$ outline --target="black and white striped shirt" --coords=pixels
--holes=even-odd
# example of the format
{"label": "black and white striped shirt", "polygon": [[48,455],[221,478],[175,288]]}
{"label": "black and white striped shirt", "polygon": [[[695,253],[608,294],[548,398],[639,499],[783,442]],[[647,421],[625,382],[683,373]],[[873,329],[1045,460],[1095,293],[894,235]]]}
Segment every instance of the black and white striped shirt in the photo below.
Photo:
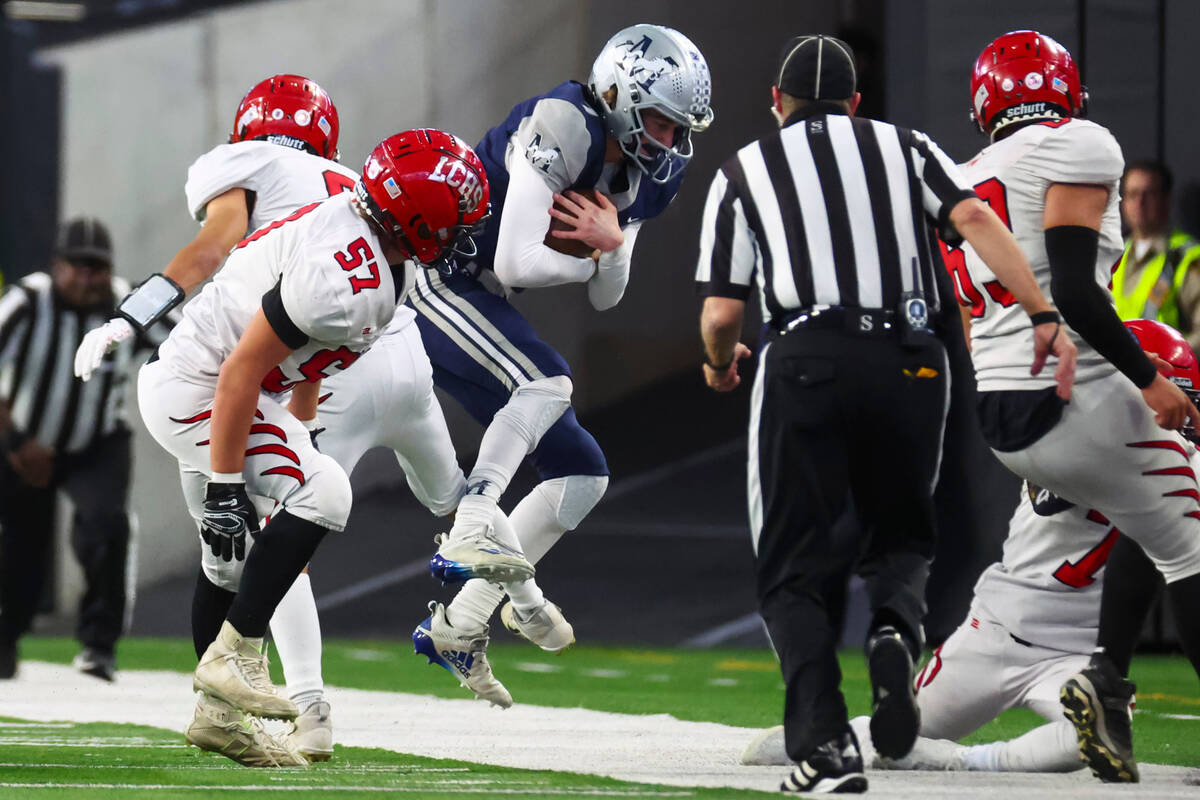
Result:
{"label": "black and white striped shirt", "polygon": [[828,104],[798,110],[780,130],[741,149],[716,173],[704,213],[696,278],[700,295],[747,299],[752,279],[757,281],[765,320],[779,323],[801,310],[835,306],[895,310],[915,282],[933,309],[939,307],[928,224],[946,229],[948,214],[958,202],[975,194],[954,163],[924,134],[877,121],[830,112]]}
{"label": "black and white striped shirt", "polygon": [[[114,308],[81,310],[66,306],[54,291],[51,276],[43,271],[28,275],[0,296],[0,399],[10,407],[13,427],[59,453],[75,453],[85,450],[99,438],[125,428],[124,407],[129,367],[137,350],[155,346],[165,338],[170,326],[166,321],[150,333],[150,342],[138,337],[123,342],[105,360],[90,381],[84,383],[73,375],[74,356],[84,334],[114,316]],[[131,288],[122,278],[112,278],[114,298],[123,297]]]}

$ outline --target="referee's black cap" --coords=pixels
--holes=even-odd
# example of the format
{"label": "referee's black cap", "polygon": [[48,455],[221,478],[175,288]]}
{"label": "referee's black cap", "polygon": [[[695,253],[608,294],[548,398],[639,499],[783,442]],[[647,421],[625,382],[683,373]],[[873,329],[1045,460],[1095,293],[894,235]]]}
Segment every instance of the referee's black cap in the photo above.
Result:
{"label": "referee's black cap", "polygon": [[82,261],[99,262],[111,268],[112,262],[112,245],[110,233],[105,225],[96,218],[88,217],[78,217],[63,223],[58,230],[55,252],[57,256],[71,262]]}
{"label": "referee's black cap", "polygon": [[792,38],[783,49],[776,84],[781,91],[796,98],[812,100],[844,100],[852,97],[856,90],[856,73],[854,53],[850,46],[838,38],[822,35],[805,35]]}

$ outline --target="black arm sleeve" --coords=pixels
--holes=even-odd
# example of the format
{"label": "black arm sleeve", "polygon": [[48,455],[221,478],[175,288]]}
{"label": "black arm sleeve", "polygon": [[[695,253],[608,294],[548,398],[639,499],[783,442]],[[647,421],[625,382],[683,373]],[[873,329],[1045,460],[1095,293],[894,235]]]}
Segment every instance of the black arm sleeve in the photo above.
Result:
{"label": "black arm sleeve", "polygon": [[1084,226],[1058,226],[1045,230],[1045,241],[1051,272],[1051,295],[1064,320],[1091,346],[1141,389],[1151,385],[1157,373],[1156,368],[1118,318],[1108,298],[1095,279],[1095,273],[1099,233]]}
{"label": "black arm sleeve", "polygon": [[273,288],[263,295],[262,302],[262,308],[269,324],[282,341],[290,348],[294,350],[304,346],[308,343],[309,337],[297,327],[288,315],[283,303],[281,295],[281,280]]}

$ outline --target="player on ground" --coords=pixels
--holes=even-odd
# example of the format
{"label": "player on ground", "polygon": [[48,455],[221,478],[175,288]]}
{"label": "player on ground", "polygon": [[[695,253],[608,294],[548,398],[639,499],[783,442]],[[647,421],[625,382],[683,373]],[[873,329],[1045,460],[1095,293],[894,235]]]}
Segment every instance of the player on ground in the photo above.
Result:
{"label": "player on ground", "polygon": [[[522,460],[529,454],[542,482],[514,508],[510,517],[528,561],[536,563],[565,532],[576,527],[603,496],[608,480],[608,466],[594,438],[581,427],[570,404],[572,385],[568,366],[506,299],[508,291],[583,282],[597,311],[616,306],[626,288],[634,243],[642,221],[659,215],[676,196],[691,152],[691,133],[711,124],[709,71],[701,52],[681,33],[658,25],[634,25],[611,37],[595,62],[587,85],[569,81],[515,106],[503,122],[486,133],[477,148],[491,181],[496,216],[479,242],[479,254],[452,276],[422,272],[411,299],[433,365],[435,383],[455,397],[487,429],[453,526],[432,566],[437,574],[453,579],[454,547],[487,534],[501,496]],[[447,608],[432,602],[430,615],[413,633],[416,650],[452,672],[480,696],[504,707],[512,697],[493,675],[486,658],[487,622],[507,591],[511,601],[500,612],[506,626],[545,649],[556,652],[574,642],[573,631],[557,607],[546,600],[533,580],[497,585],[470,580]],[[582,245],[575,255],[548,246],[554,240]],[[452,664],[439,654],[446,651],[465,654]],[[566,225],[547,239],[553,217]]]}
{"label": "player on ground", "polygon": [[[1058,694],[1064,682],[1087,665],[1096,640],[1105,563],[1120,534],[1101,512],[1076,506],[1048,492],[1026,484],[1010,524],[1002,560],[989,566],[977,581],[972,605],[962,625],[937,649],[916,679],[922,728],[910,755],[897,761],[877,757],[871,742],[867,716],[851,720],[867,765],[880,769],[1064,772],[1083,768],[1074,726],[1063,718]],[[1160,322],[1139,320],[1126,323],[1145,349],[1169,364],[1168,376],[1194,400],[1200,396],[1200,367],[1182,335]],[[955,743],[1011,708],[1026,708],[1048,722],[1015,739],[970,746]],[[781,726],[764,732],[748,746],[741,759],[745,764],[788,765]],[[1200,470],[1200,457],[1192,451],[1191,468]]]}
{"label": "player on ground", "polygon": [[[1044,290],[1049,290],[1065,321],[1060,335],[1071,335],[1079,347],[1075,390],[1069,405],[1058,399],[1048,379],[1028,375],[1027,326],[1004,288],[969,245],[947,259],[962,300],[969,307],[982,432],[1001,462],[1026,480],[1081,507],[1094,509],[1138,543],[1165,577],[1172,602],[1181,610],[1200,606],[1200,494],[1178,428],[1200,421],[1200,412],[1174,383],[1160,374],[1117,319],[1107,284],[1122,250],[1117,187],[1124,166],[1120,148],[1107,129],[1083,119],[1084,94],[1072,56],[1053,39],[1029,30],[1001,36],[985,48],[975,65],[971,85],[975,119],[993,142],[962,168],[976,190],[1011,227]],[[1063,699],[1093,770],[1106,780],[1137,780],[1127,708],[1134,686],[1121,678],[1128,661],[1117,667],[1101,650],[1086,669],[1064,685]],[[1195,665],[1200,657],[1200,617],[1181,612],[1180,637]],[[1115,562],[1109,562],[1109,585],[1117,575]],[[1105,645],[1103,611],[1099,643]]]}
{"label": "player on ground", "polygon": [[[469,147],[441,131],[417,130],[391,136],[372,151],[354,191],[308,205],[264,227],[238,245],[219,274],[185,310],[183,320],[139,375],[139,405],[149,432],[183,464],[208,476],[204,498],[191,512],[202,521],[203,538],[226,560],[245,557],[245,568],[222,630],[201,658],[194,680],[197,690],[249,715],[293,719],[299,710],[270,684],[262,641],[270,616],[329,530],[343,530],[351,505],[349,478],[331,457],[318,452],[303,421],[315,419],[321,379],[351,366],[381,336],[411,283],[413,269],[443,266],[487,216],[487,183],[482,165]],[[278,504],[262,531],[248,495],[266,497]],[[279,764],[305,763],[295,751],[267,753]],[[247,550],[246,533],[252,533],[255,546]]]}

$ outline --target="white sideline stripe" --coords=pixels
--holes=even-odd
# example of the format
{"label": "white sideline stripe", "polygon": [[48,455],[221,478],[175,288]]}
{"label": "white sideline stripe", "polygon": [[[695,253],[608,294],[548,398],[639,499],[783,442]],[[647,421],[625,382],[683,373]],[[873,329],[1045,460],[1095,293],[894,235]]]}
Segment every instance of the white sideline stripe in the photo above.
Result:
{"label": "white sideline stripe", "polygon": [[749,633],[762,627],[762,619],[758,612],[753,612],[696,635],[684,641],[680,646],[684,647],[708,648]]}
{"label": "white sideline stripe", "polygon": [[[745,449],[744,437],[705,450],[683,459],[616,482],[608,489],[601,503],[617,498],[653,485],[669,478],[677,478],[680,471],[703,465]],[[321,596],[316,603],[318,611],[324,611],[344,605],[374,592],[387,588],[425,573],[428,566],[428,559],[420,559]],[[696,526],[668,524],[637,527],[638,535],[687,536],[704,535],[718,537],[730,536],[734,531],[728,526]]]}
{"label": "white sideline stripe", "polygon": [[[740,766],[737,756],[761,730],[706,722],[686,722],[665,714],[621,714],[576,708],[553,708],[518,704],[501,712],[477,701],[444,699],[415,694],[326,687],[336,720],[338,742],[349,747],[381,748],[400,753],[509,767],[602,776],[671,789],[722,787],[776,792],[781,778],[780,768]],[[0,681],[0,708],[10,718],[44,722],[119,722],[179,732],[191,717],[194,699],[188,674],[162,671],[121,670],[115,684],[104,684],[67,666],[24,661],[16,680]],[[1085,769],[1069,774],[998,773],[872,772],[872,797],[890,800],[988,800],[1010,796],[1131,800],[1127,785],[1101,786]],[[1136,796],[1168,800],[1195,800],[1195,787],[1184,783],[1196,775],[1190,768],[1143,764]],[[322,773],[301,771],[274,773],[291,781],[314,780]],[[584,795],[582,787],[546,788],[543,793]],[[254,790],[253,786],[199,786],[197,791]],[[444,793],[501,793],[476,786],[470,789],[443,788]],[[651,796],[656,788],[628,787],[626,796]],[[92,783],[59,783],[47,788],[104,788]],[[0,788],[40,788],[27,780],[7,783]],[[624,786],[587,793],[615,797]],[[522,786],[504,794],[534,796],[532,789]],[[390,786],[362,790],[401,793],[404,789]],[[316,791],[349,791],[349,787],[319,786]],[[308,788],[280,784],[263,790]],[[405,794],[433,793],[426,787]],[[177,787],[165,786],[148,788],[161,792]],[[224,763],[218,756],[209,763]]]}
{"label": "white sideline stripe", "polygon": [[[361,786],[327,785],[314,786],[297,784],[283,785],[245,785],[239,784],[219,785],[56,783],[30,783],[0,782],[0,788],[37,789],[95,789],[156,791],[179,790],[209,791],[216,790],[243,791],[331,792],[428,793],[432,790],[428,786]],[[482,786],[466,787],[450,787],[439,785],[433,792],[452,794],[555,795],[605,796],[624,797],[684,797],[694,795],[688,791],[642,790],[623,790],[580,787],[546,788],[495,788]],[[306,768],[294,768],[296,773],[304,773]]]}

